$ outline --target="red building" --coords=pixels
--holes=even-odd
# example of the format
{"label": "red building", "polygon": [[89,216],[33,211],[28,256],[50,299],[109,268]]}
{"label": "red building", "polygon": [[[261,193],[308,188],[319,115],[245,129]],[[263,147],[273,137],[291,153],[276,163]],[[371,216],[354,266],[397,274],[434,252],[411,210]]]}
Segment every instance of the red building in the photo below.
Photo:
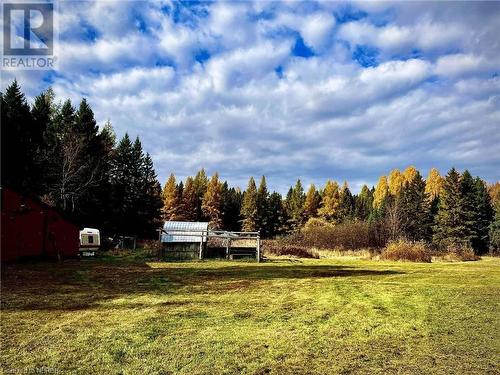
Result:
{"label": "red building", "polygon": [[54,257],[68,257],[79,256],[79,228],[74,224],[66,219],[58,210],[35,199],[25,197],[8,188],[1,187],[1,261],[8,261],[24,257],[37,257],[41,256]]}

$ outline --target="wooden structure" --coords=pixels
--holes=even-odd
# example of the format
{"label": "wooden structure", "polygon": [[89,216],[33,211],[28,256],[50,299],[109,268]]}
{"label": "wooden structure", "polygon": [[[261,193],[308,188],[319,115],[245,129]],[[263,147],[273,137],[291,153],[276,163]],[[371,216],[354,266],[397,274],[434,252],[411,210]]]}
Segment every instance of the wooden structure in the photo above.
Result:
{"label": "wooden structure", "polygon": [[160,234],[160,240],[163,245],[163,250],[162,254],[165,258],[176,259],[202,259],[207,257],[222,256],[230,260],[246,257],[250,257],[255,258],[258,262],[261,260],[260,241],[260,236],[259,232],[241,232],[217,230],[208,230],[208,223],[190,222],[180,222],[166,221],[164,227],[159,230]]}
{"label": "wooden structure", "polygon": [[35,198],[26,197],[8,188],[1,187],[1,261],[9,261],[24,257],[75,257],[79,255],[79,228],[65,217],[60,211],[53,207],[47,205]]}

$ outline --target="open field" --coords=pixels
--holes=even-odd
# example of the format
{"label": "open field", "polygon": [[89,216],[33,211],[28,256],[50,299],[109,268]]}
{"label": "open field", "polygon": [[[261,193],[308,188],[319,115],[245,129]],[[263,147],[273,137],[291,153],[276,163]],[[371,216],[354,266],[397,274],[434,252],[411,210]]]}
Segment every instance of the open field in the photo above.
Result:
{"label": "open field", "polygon": [[4,268],[2,278],[2,304],[1,361],[5,374],[45,367],[62,373],[121,374],[217,374],[221,373],[276,374],[376,373],[496,374],[500,373],[500,258],[485,258],[479,262],[419,264],[371,261],[348,258],[313,260],[276,260],[264,263],[213,261],[182,263],[149,262],[139,257],[110,257],[101,259],[47,263],[10,265]]}

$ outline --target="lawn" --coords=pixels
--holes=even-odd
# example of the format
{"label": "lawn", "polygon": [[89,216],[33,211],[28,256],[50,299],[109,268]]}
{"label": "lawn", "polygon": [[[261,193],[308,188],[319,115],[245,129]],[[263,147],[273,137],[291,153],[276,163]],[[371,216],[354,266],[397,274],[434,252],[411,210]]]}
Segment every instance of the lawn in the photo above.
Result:
{"label": "lawn", "polygon": [[332,373],[399,374],[498,374],[500,370],[500,258],[484,258],[479,262],[416,264],[343,258],[312,260],[275,260],[263,263],[218,261],[180,263],[150,262],[140,257],[116,256],[90,260],[10,265],[4,267],[2,275],[1,362],[5,373],[26,373],[43,367],[45,373],[122,374],[328,374]]}

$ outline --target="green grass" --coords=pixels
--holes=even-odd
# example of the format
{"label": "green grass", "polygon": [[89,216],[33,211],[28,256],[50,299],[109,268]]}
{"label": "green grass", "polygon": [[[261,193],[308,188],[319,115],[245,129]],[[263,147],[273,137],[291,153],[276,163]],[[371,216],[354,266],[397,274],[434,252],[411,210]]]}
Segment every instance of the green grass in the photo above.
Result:
{"label": "green grass", "polygon": [[115,256],[101,259],[47,263],[12,265],[4,267],[2,278],[1,361],[5,373],[27,371],[43,367],[63,373],[101,374],[240,374],[298,374],[353,373],[376,374],[498,374],[500,370],[500,258],[485,258],[478,262],[420,264],[372,261],[349,258],[292,261],[278,260],[263,263],[214,261],[183,263],[148,262],[138,256]]}

